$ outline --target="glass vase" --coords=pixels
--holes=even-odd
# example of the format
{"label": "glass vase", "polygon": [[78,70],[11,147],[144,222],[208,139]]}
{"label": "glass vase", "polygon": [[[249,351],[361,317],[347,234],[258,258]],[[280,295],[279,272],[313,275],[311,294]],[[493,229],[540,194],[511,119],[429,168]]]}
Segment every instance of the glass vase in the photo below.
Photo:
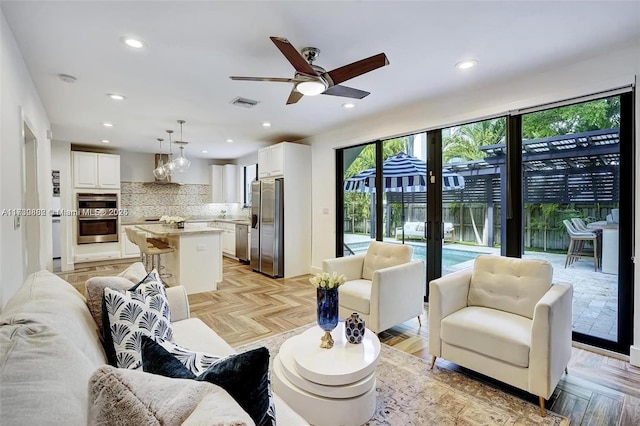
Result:
{"label": "glass vase", "polygon": [[338,324],[338,288],[327,289],[317,288],[317,321],[320,328],[325,331],[325,333],[322,338],[320,347],[325,348],[332,348],[334,343],[330,333]]}

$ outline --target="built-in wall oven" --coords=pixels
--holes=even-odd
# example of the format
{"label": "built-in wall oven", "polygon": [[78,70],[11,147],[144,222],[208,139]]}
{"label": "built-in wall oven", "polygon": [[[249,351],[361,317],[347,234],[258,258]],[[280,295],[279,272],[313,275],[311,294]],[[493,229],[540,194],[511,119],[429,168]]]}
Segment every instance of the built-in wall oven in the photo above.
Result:
{"label": "built-in wall oven", "polygon": [[104,194],[78,193],[77,198],[77,244],[109,242],[118,242],[118,194]]}

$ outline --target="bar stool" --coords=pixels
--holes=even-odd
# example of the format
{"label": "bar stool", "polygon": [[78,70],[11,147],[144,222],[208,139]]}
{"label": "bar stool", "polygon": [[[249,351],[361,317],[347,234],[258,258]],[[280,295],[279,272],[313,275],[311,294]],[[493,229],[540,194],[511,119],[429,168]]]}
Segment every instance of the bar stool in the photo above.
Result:
{"label": "bar stool", "polygon": [[[136,233],[137,231],[128,227],[125,229],[128,240],[133,244],[137,246],[138,246]],[[145,254],[140,249],[140,262],[144,264],[146,269],[147,264]]]}
{"label": "bar stool", "polygon": [[176,250],[161,240],[152,238],[147,238],[145,233],[141,231],[131,230],[136,243],[140,249],[141,253],[145,260],[144,263],[147,270],[156,269],[158,272],[161,278],[166,278],[171,276],[173,274],[164,274],[160,273],[164,267],[161,263],[161,254],[173,253]]}

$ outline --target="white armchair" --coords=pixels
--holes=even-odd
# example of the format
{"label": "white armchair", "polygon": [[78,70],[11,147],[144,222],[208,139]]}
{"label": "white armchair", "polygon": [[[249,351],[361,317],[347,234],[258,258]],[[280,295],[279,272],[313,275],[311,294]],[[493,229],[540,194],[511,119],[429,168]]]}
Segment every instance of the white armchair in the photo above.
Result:
{"label": "white armchair", "polygon": [[539,396],[541,415],[545,416],[544,401],[550,397],[566,368],[571,356],[572,324],[572,285],[567,283],[552,283],[552,266],[544,260],[529,260],[496,256],[482,255],[476,259],[474,267],[453,273],[430,282],[428,319],[429,335],[429,351],[433,357],[432,364],[440,357]]}
{"label": "white armchair", "polygon": [[412,318],[417,317],[421,325],[420,316],[423,312],[424,288],[425,280],[424,263],[420,261],[410,261],[414,250],[408,245],[386,243],[374,241],[369,247],[367,253],[327,260],[323,260],[323,271],[331,274],[335,272],[346,275],[347,280],[339,289],[339,314],[341,318],[346,318],[356,311],[365,321],[366,327],[377,333]]}

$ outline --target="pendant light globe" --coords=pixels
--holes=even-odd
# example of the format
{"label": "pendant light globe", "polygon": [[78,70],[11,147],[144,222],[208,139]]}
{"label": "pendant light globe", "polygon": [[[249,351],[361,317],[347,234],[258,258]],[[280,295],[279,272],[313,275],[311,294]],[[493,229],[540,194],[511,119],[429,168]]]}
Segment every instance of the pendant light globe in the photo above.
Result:
{"label": "pendant light globe", "polygon": [[167,163],[163,165],[163,167],[168,177],[172,176],[175,169],[175,166],[173,162],[172,151],[171,146],[172,148],[171,141],[171,136],[173,132],[173,130],[166,130],[169,136],[169,141],[170,151]]}
{"label": "pendant light globe", "polygon": [[162,144],[163,138],[159,138],[157,139],[160,144],[160,155],[157,163],[157,167],[153,170],[154,177],[158,180],[163,180],[167,178],[168,176],[167,172],[164,167],[164,163],[162,157]]}
{"label": "pendant light globe", "polygon": [[188,169],[191,163],[184,155],[184,147],[188,142],[183,141],[182,131],[183,125],[185,122],[185,120],[176,120],[180,125],[180,141],[176,141],[175,143],[180,145],[180,153],[178,157],[173,161],[174,167],[175,165],[175,170],[182,173]]}

